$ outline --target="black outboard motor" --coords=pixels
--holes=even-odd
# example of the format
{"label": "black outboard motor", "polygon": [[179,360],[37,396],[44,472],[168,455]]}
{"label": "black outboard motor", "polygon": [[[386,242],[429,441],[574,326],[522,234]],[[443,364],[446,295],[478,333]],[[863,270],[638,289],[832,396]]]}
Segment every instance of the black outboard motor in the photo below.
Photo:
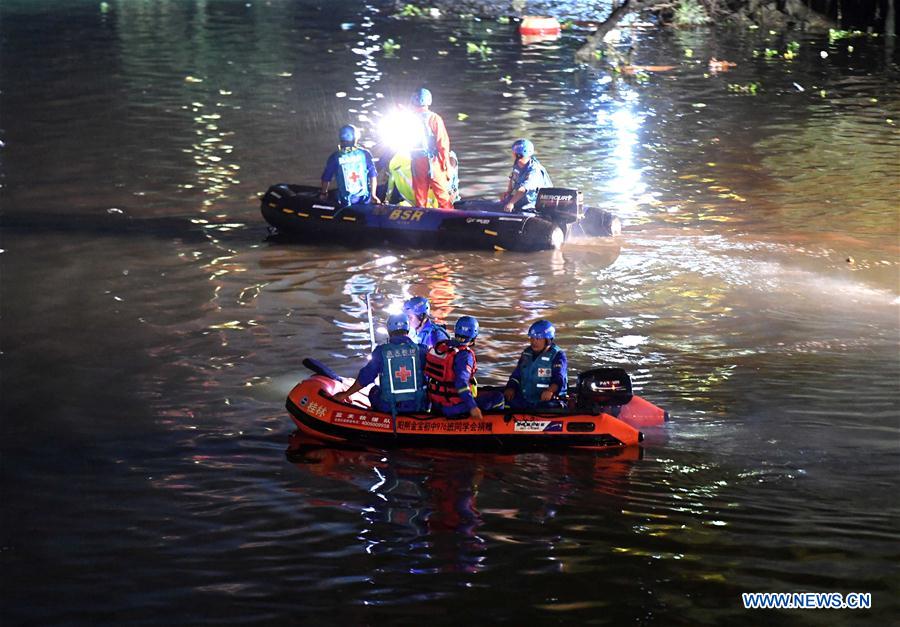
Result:
{"label": "black outboard motor", "polygon": [[615,408],[613,415],[618,414],[618,408],[630,401],[633,396],[631,379],[627,372],[620,368],[598,368],[580,373],[577,380],[577,392],[576,409],[589,413],[597,413],[603,408],[607,408],[607,413],[612,413],[608,410]]}
{"label": "black outboard motor", "polygon": [[535,208],[535,212],[545,217],[553,223],[566,224],[580,221],[584,216],[583,193],[578,190],[566,188],[542,188],[538,192]]}

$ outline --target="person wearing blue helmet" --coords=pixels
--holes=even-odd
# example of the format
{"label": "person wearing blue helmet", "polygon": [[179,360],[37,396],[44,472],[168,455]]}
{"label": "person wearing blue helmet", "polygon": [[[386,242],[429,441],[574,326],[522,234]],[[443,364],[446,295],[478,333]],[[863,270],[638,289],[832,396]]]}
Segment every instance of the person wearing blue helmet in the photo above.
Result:
{"label": "person wearing blue helmet", "polygon": [[331,180],[336,178],[337,186],[337,202],[342,208],[355,204],[369,203],[380,204],[380,199],[376,196],[377,180],[377,172],[371,152],[358,146],[359,132],[354,125],[345,125],[339,130],[339,149],[329,156],[322,174],[320,198],[325,201]]}
{"label": "person wearing blue helmet", "polygon": [[534,145],[529,139],[518,139],[512,144],[513,166],[506,192],[501,197],[503,208],[507,212],[533,209],[537,200],[537,193],[539,189],[552,186],[552,181],[547,171],[534,155]]}
{"label": "person wearing blue helmet", "polygon": [[369,392],[370,404],[373,410],[394,413],[398,412],[407,413],[427,411],[427,400],[423,368],[425,361],[426,349],[413,341],[409,336],[409,323],[406,314],[394,314],[389,317],[387,325],[389,336],[388,342],[375,348],[368,363],[360,369],[356,379],[349,389],[334,396],[335,400],[345,403],[355,393],[375,381],[376,377],[380,378],[380,385],[373,386]]}
{"label": "person wearing blue helmet", "polygon": [[416,206],[427,207],[429,191],[434,193],[439,208],[453,209],[453,201],[450,192],[450,172],[451,168],[450,141],[442,117],[430,110],[432,95],[428,89],[420,88],[411,95],[410,106],[421,124],[420,143],[411,151],[412,184]]}
{"label": "person wearing blue helmet", "polygon": [[509,406],[515,409],[544,409],[565,406],[560,399],[565,397],[567,389],[567,359],[564,351],[555,344],[555,329],[551,322],[544,320],[539,320],[532,324],[528,331],[530,346],[524,350],[504,390],[504,396]]}
{"label": "person wearing blue helmet", "polygon": [[430,317],[430,304],[427,298],[420,296],[415,296],[404,302],[404,311],[408,317],[411,330],[410,334],[417,343],[423,345],[427,349],[432,348],[437,342],[450,340],[448,332]]}
{"label": "person wearing blue helmet", "polygon": [[427,352],[424,370],[427,381],[428,398],[433,408],[446,417],[469,417],[479,420],[483,419],[482,410],[502,408],[504,400],[501,392],[490,392],[478,393],[475,375],[477,368],[477,360],[472,349],[479,332],[478,320],[471,316],[463,316],[455,323],[453,340],[439,342]]}

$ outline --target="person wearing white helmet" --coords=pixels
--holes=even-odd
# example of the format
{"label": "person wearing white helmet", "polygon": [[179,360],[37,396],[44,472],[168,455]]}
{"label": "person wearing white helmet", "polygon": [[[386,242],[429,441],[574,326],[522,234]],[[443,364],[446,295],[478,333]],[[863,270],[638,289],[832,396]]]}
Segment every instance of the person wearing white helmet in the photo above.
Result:
{"label": "person wearing white helmet", "polygon": [[534,208],[537,198],[537,193],[540,188],[552,187],[552,182],[547,171],[534,155],[534,145],[529,139],[518,139],[511,146],[514,160],[512,171],[509,177],[508,189],[500,198],[506,212],[527,210]]}

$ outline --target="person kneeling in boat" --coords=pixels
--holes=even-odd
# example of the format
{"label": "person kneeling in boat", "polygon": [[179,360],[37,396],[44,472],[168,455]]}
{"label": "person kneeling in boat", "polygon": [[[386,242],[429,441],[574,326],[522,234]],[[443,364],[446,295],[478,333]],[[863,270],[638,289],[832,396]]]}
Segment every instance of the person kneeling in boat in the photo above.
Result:
{"label": "person kneeling in boat", "polygon": [[380,386],[373,386],[369,393],[370,406],[373,410],[388,413],[413,413],[427,410],[427,403],[423,372],[426,349],[413,341],[409,336],[409,323],[406,314],[394,314],[389,317],[387,326],[389,334],[389,342],[375,347],[369,362],[361,368],[355,381],[348,390],[334,395],[335,401],[346,402],[354,394],[380,377]]}
{"label": "person kneeling in boat", "polygon": [[[384,197],[384,202],[391,204],[398,204],[406,206],[414,206],[416,202],[412,180],[411,156],[406,152],[397,152],[390,160],[388,166],[388,175]],[[451,150],[449,154],[449,164],[448,177],[449,183],[448,192],[452,203],[460,200],[459,190],[458,159],[455,152]],[[438,207],[438,202],[433,190],[429,190],[426,207],[433,208]]]}
{"label": "person kneeling in boat", "polygon": [[326,163],[321,179],[320,199],[326,200],[329,185],[333,177],[337,182],[337,202],[342,207],[364,203],[381,204],[376,194],[377,184],[377,172],[372,155],[369,151],[358,146],[359,132],[354,125],[344,125],[339,132],[339,149],[331,154]]}
{"label": "person kneeling in boat", "polygon": [[512,151],[514,160],[513,167],[509,180],[507,191],[500,197],[503,204],[503,210],[509,212],[533,209],[536,205],[538,189],[546,187],[552,187],[552,182],[548,173],[534,155],[534,145],[529,139],[518,139],[512,145]]}
{"label": "person kneeling in boat", "polygon": [[415,342],[429,349],[439,342],[450,340],[449,335],[446,330],[429,316],[430,310],[430,304],[427,298],[420,296],[415,296],[404,302],[404,311],[408,317],[411,329],[411,335]]}
{"label": "person kneeling in boat", "polygon": [[503,395],[499,392],[485,392],[478,395],[475,377],[477,363],[472,347],[478,334],[478,322],[473,316],[462,316],[457,322],[454,329],[454,339],[438,343],[427,352],[424,371],[427,379],[428,398],[432,404],[432,408],[448,418],[461,418],[467,415],[474,419],[482,420],[482,410],[500,409],[503,405]]}
{"label": "person kneeling in boat", "polygon": [[567,389],[567,359],[564,351],[555,344],[555,328],[548,320],[539,320],[531,325],[528,331],[530,346],[524,350],[504,390],[504,396],[511,409],[545,409],[565,407],[564,399]]}

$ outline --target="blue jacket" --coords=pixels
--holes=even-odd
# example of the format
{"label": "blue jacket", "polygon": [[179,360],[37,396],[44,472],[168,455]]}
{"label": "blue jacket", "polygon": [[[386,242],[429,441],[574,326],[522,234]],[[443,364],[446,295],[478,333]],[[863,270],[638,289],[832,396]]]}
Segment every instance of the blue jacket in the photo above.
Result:
{"label": "blue jacket", "polygon": [[355,146],[352,150],[338,150],[330,155],[326,163],[321,179],[323,183],[327,183],[336,177],[338,189],[338,201],[341,206],[348,206],[354,204],[365,203],[370,200],[372,191],[369,187],[369,181],[377,176],[377,172],[372,155],[369,151]]}
{"label": "blue jacket", "polygon": [[[379,345],[374,350],[368,363],[361,368],[357,376],[357,382],[364,387],[374,382],[376,377],[380,377],[382,388],[390,384],[383,375],[384,358],[383,353],[385,345]],[[399,345],[406,344],[416,347],[418,362],[417,380],[423,391],[422,397],[424,398],[424,375],[422,371],[425,361],[426,348],[420,345],[416,345],[408,336],[394,336],[389,339],[389,345]],[[425,407],[422,399],[412,401],[400,401],[396,407],[399,412],[411,412],[420,411]],[[389,408],[384,406],[375,407],[377,403],[375,395],[370,395],[370,399],[373,403],[373,409],[389,412]]]}
{"label": "blue jacket", "polygon": [[450,339],[448,332],[442,327],[429,318],[424,323],[418,331],[411,330],[412,337],[418,344],[422,345],[427,349],[433,347],[436,343]]}
{"label": "blue jacket", "polygon": [[[566,394],[567,388],[567,358],[564,351],[558,348],[555,344],[551,344],[546,350],[536,355],[530,347],[526,348],[520,357],[516,367],[507,383],[507,387],[512,389],[530,405],[536,405],[540,400],[541,393],[554,383],[558,389],[557,395],[562,396]],[[546,359],[549,363],[543,363]]]}
{"label": "blue jacket", "polygon": [[512,171],[509,177],[512,181],[512,193],[520,189],[525,189],[525,195],[514,205],[516,210],[530,209],[535,206],[537,198],[537,189],[553,186],[549,175],[537,158],[532,156],[528,163],[523,167],[519,165],[518,161],[514,162]]}

